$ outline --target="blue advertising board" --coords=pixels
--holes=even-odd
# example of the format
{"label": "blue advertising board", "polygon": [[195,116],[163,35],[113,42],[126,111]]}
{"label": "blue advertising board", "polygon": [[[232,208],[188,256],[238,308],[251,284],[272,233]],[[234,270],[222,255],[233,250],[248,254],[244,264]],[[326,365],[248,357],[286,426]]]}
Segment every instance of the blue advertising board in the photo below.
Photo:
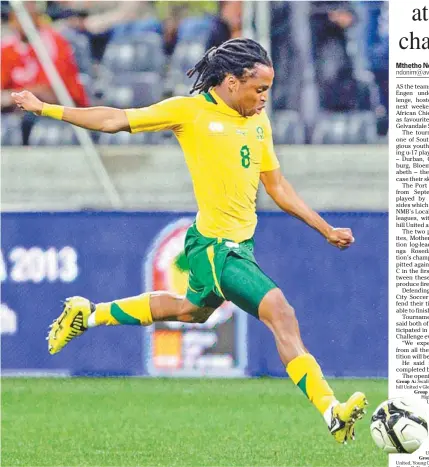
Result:
{"label": "blue advertising board", "polygon": [[[170,374],[174,375],[215,374],[219,376],[256,375],[285,376],[284,368],[277,354],[272,336],[263,324],[228,305],[204,326],[162,326],[147,328],[129,326],[92,329],[55,356],[48,355],[46,339],[48,324],[61,312],[61,302],[68,296],[82,295],[97,303],[139,294],[146,290],[162,288],[182,293],[187,277],[170,265],[183,247],[180,226],[185,228],[194,216],[189,213],[80,212],[76,213],[2,213],[2,242],[0,272],[2,282],[1,329],[2,370],[4,374],[27,373],[85,375],[147,375]],[[387,330],[388,222],[386,213],[328,213],[323,215],[331,225],[352,227],[356,241],[352,248],[342,252],[330,246],[320,235],[297,220],[282,213],[260,213],[255,239],[255,252],[262,269],[277,282],[296,311],[305,344],[319,361],[327,376],[387,376]],[[164,234],[175,229],[179,232],[176,240]]]}

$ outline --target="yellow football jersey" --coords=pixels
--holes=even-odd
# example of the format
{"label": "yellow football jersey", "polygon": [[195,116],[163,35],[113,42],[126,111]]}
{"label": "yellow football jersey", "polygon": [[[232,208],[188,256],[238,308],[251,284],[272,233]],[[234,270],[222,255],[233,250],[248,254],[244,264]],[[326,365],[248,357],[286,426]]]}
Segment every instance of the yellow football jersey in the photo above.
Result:
{"label": "yellow football jersey", "polygon": [[270,122],[265,112],[251,117],[244,117],[227,105],[213,89],[208,93],[204,93],[194,97],[174,97],[145,108],[125,110],[132,133],[146,131],[173,130],[182,148],[192,179],[199,211],[197,215],[197,227],[200,233],[207,237],[220,237],[240,242],[252,237],[257,224],[256,207],[256,196],[261,172],[274,170],[280,166],[274,151]]}

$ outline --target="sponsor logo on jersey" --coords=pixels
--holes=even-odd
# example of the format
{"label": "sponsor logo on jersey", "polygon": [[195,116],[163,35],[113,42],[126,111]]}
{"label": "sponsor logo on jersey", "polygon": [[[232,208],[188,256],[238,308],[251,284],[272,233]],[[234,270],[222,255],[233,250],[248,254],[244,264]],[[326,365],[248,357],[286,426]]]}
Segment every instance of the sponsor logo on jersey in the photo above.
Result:
{"label": "sponsor logo on jersey", "polygon": [[210,122],[208,127],[211,132],[214,133],[222,133],[224,130],[224,126],[222,123],[218,122]]}

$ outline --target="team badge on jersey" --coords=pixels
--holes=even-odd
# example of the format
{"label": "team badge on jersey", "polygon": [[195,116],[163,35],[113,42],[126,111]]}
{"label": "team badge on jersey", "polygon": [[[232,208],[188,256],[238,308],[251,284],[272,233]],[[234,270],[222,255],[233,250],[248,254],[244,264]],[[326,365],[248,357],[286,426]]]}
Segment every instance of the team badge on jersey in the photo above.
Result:
{"label": "team badge on jersey", "polygon": [[264,131],[262,127],[260,126],[259,125],[256,129],[257,135],[257,140],[261,140],[260,141],[264,139]]}

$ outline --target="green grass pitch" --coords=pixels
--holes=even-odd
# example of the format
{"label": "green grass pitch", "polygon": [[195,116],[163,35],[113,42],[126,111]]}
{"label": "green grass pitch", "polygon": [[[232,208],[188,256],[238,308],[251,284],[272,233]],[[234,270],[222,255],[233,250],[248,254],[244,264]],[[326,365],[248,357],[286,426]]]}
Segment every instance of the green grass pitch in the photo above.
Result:
{"label": "green grass pitch", "polygon": [[2,378],[2,466],[167,466],[296,466],[339,466],[387,466],[387,456],[375,447],[369,433],[370,414],[381,401],[387,398],[387,380],[354,379],[330,381],[338,398],[342,400],[356,390],[365,391],[370,403],[367,416],[357,426],[357,440],[345,446],[335,444],[321,417],[304,396],[289,380],[273,379],[158,379],[136,378],[86,378],[46,379]]}

